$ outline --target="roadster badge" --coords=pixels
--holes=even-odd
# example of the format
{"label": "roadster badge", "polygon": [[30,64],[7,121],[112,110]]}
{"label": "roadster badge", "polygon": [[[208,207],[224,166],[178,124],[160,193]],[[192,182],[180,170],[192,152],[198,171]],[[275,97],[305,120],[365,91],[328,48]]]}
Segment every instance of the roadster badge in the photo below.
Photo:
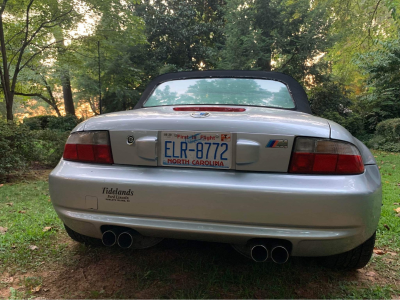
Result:
{"label": "roadster badge", "polygon": [[204,118],[210,116],[210,113],[208,112],[193,112],[191,115],[192,117],[197,118]]}

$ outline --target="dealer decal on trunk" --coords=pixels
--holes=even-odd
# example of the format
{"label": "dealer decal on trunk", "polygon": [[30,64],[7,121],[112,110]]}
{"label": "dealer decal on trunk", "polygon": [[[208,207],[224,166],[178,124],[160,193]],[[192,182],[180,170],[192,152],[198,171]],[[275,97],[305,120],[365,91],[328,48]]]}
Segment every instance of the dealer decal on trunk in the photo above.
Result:
{"label": "dealer decal on trunk", "polygon": [[126,190],[122,190],[118,188],[111,188],[103,187],[102,194],[105,194],[106,196],[105,200],[109,201],[124,202],[130,202],[130,197],[134,195],[134,191],[133,191],[130,189]]}

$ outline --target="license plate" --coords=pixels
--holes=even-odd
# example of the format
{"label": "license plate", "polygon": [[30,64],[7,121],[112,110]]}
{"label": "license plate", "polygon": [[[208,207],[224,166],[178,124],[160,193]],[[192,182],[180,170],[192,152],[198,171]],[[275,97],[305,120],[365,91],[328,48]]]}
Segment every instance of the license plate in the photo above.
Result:
{"label": "license plate", "polygon": [[171,132],[163,131],[161,134],[161,152],[162,166],[188,167],[205,168],[230,169],[232,161],[232,133],[215,133],[193,132]]}

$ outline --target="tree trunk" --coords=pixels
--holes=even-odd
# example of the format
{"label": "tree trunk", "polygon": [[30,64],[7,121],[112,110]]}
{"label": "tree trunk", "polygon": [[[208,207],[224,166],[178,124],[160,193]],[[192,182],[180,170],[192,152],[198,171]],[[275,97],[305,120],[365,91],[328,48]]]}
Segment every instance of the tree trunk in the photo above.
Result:
{"label": "tree trunk", "polygon": [[[0,66],[1,83],[3,91],[6,104],[7,121],[13,121],[13,99],[14,95],[10,88],[10,79],[8,69],[7,60],[7,56],[5,44],[4,32],[2,14],[1,12],[0,17],[0,44],[2,63],[2,70]],[[17,72],[17,70],[14,71]]]}
{"label": "tree trunk", "polygon": [[[70,78],[70,74],[67,66],[63,65],[61,65],[61,81],[63,92],[63,97],[64,101],[65,111],[67,115],[74,115],[75,117],[75,110],[73,101],[71,83]],[[55,36],[57,40],[64,41],[64,35],[61,27],[58,27],[54,33],[54,37]],[[59,46],[60,47],[59,52],[61,56],[66,52],[66,47],[63,41]]]}
{"label": "tree trunk", "polygon": [[57,116],[60,117],[61,117],[61,114],[57,106],[58,105],[52,105],[52,106],[56,112]]}
{"label": "tree trunk", "polygon": [[68,70],[64,70],[62,76],[62,82],[63,94],[65,110],[67,115],[74,115],[75,117],[75,111],[72,94],[72,90],[71,85],[69,72]]}
{"label": "tree trunk", "polygon": [[[13,121],[13,95],[14,97],[13,93],[6,93],[8,94],[6,98],[7,99],[6,103],[7,121]],[[4,92],[6,92],[5,90]]]}

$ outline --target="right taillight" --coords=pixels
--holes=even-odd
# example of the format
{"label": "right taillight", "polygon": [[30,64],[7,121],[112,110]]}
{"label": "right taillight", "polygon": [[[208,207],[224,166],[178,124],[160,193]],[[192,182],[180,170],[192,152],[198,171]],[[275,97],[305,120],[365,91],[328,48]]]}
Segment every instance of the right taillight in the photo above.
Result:
{"label": "right taillight", "polygon": [[67,160],[83,162],[90,162],[95,163],[112,164],[113,160],[111,150],[109,139],[109,135],[108,131],[88,131],[86,132],[76,132],[71,134],[68,139],[65,146],[63,155],[63,159]]}
{"label": "right taillight", "polygon": [[289,173],[311,174],[336,174],[340,175],[345,174],[360,174],[364,172],[364,165],[359,150],[353,145],[349,143],[340,141],[311,138],[297,138],[295,142],[294,148],[289,169]]}

